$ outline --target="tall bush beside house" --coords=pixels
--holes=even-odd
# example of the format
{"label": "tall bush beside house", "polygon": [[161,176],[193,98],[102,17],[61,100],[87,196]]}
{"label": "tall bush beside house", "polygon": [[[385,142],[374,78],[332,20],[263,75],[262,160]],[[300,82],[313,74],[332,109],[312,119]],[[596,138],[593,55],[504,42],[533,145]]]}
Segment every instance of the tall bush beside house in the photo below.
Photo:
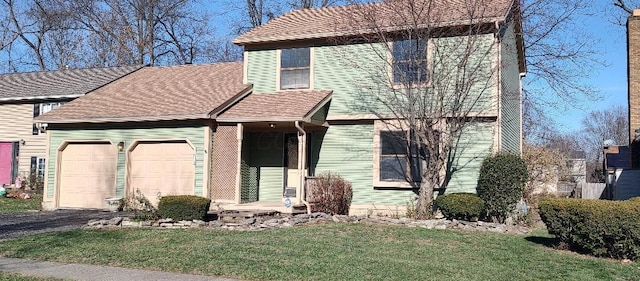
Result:
{"label": "tall bush beside house", "polygon": [[548,198],[538,202],[540,215],[548,230],[552,234],[563,244],[574,250],[598,256],[603,256],[622,259],[640,260],[640,200],[636,199],[624,201],[616,201],[558,198]]}
{"label": "tall bush beside house", "polygon": [[524,186],[528,178],[527,166],[522,158],[516,155],[510,154],[498,154],[496,155],[487,157],[483,162],[481,166],[478,182],[478,195],[484,202],[485,210],[487,217],[495,221],[503,222],[510,214],[515,209],[516,205],[522,197]]}
{"label": "tall bush beside house", "polygon": [[163,218],[170,218],[175,221],[188,220],[188,221],[195,220],[204,220],[205,217],[209,209],[211,200],[207,198],[190,195],[177,195],[175,196],[165,196],[160,199],[158,206],[158,214]]}
{"label": "tall bush beside house", "polygon": [[313,206],[313,211],[322,212],[329,214],[335,214],[348,215],[353,195],[352,187],[351,183],[335,173],[325,172],[316,177],[310,187],[309,192],[311,192],[309,201]]}

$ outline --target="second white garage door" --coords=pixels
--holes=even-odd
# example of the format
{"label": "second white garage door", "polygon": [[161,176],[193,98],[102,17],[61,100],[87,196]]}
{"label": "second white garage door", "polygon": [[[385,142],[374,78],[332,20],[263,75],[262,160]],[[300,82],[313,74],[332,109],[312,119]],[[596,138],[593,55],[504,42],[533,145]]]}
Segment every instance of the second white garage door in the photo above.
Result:
{"label": "second white garage door", "polygon": [[60,153],[59,190],[59,207],[64,208],[106,208],[105,198],[115,196],[117,147],[109,143],[70,143]]}
{"label": "second white garage door", "polygon": [[142,142],[137,144],[131,151],[129,155],[128,184],[129,193],[138,190],[157,207],[159,196],[174,195],[194,195],[195,175],[194,150],[187,142],[181,141],[174,141],[170,142]]}

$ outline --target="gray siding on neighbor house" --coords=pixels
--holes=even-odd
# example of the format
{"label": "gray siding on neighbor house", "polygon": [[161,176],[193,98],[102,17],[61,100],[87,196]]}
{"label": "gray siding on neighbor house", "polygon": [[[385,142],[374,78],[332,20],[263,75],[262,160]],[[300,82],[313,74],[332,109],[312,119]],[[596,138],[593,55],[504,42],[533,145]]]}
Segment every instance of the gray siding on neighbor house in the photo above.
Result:
{"label": "gray siding on neighbor house", "polygon": [[501,120],[502,134],[501,145],[503,151],[520,155],[521,153],[522,136],[521,127],[522,120],[521,119],[521,100],[520,77],[517,52],[515,31],[513,21],[508,26],[502,39],[500,45],[501,51],[501,67],[500,71],[501,75]]}

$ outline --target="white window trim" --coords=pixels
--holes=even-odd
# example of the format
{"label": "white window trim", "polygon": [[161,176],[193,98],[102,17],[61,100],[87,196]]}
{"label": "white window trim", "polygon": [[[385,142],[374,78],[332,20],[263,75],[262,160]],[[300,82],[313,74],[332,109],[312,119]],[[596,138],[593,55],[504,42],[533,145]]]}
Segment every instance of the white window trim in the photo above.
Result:
{"label": "white window trim", "polygon": [[398,127],[388,121],[376,120],[374,123],[373,148],[373,186],[380,188],[412,188],[411,184],[407,180],[399,181],[380,181],[380,168],[381,148],[381,144],[380,131],[406,131],[406,126],[400,126],[398,121]]}
{"label": "white window trim", "polygon": [[[45,103],[40,103],[38,104],[39,110],[39,116],[45,114],[50,111],[54,109],[50,109],[49,111],[45,112],[43,110],[45,106],[49,106],[53,107],[54,106],[58,106],[55,108],[58,108],[67,103],[65,102],[43,102]],[[38,134],[36,135],[42,135],[46,134],[46,132],[41,130],[38,130]],[[46,128],[46,125],[42,124],[44,125],[42,126]]]}
{"label": "white window trim", "polygon": [[[393,45],[394,41],[390,41],[386,43],[387,45],[387,74],[390,87],[394,89],[404,89],[408,87],[401,82],[397,84],[394,80],[394,68]],[[436,39],[429,38],[427,42],[427,66],[428,72],[427,77],[427,81],[419,84],[417,83],[414,84],[415,87],[423,88],[432,86],[433,69],[434,59],[433,51],[435,47],[434,42],[432,42]],[[402,41],[401,39],[396,41]]]}
{"label": "white window trim", "polygon": [[[412,184],[407,181],[380,181],[380,168],[381,146],[380,131],[408,131],[409,129],[405,122],[401,120],[376,120],[374,123],[373,148],[373,186],[376,188],[412,188]],[[435,125],[442,132],[446,123],[443,119]],[[444,179],[446,172],[444,168],[440,172],[441,179]],[[442,153],[442,147],[440,147],[440,153]],[[445,136],[441,136],[441,141]],[[408,168],[407,172],[409,172]]]}
{"label": "white window trim", "polygon": [[[281,59],[282,49],[277,49],[276,56],[277,65],[276,72],[276,83],[275,88],[279,91],[291,91],[310,90],[314,90],[314,80],[315,51],[315,47],[308,47],[309,49],[310,60],[309,67],[310,72],[309,75],[309,88],[285,89],[281,89]],[[307,47],[302,47],[305,48]]]}

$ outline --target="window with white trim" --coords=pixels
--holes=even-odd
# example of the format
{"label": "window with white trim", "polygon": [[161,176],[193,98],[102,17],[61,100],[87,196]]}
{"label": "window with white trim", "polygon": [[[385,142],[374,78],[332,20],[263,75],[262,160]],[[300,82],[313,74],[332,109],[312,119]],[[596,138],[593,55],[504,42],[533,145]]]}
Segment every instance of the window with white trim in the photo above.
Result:
{"label": "window with white trim", "polygon": [[45,169],[46,159],[37,157],[33,155],[30,159],[30,174],[31,174],[35,173],[38,177],[43,178],[44,178]]}
{"label": "window with white trim", "polygon": [[379,181],[388,181],[397,182],[406,181],[407,176],[408,162],[407,140],[405,131],[380,131],[380,141],[379,174]]}
{"label": "window with white trim", "polygon": [[[65,103],[63,102],[54,102],[50,103],[46,103],[34,104],[33,116],[34,118],[46,113],[59,107],[63,105]],[[40,131],[38,127],[37,127],[35,123],[32,128],[32,135],[39,135]]]}
{"label": "window with white trim", "polygon": [[407,40],[394,41],[392,47],[392,66],[393,84],[400,84],[406,83],[410,84],[418,84],[427,83],[429,78],[428,76],[427,45],[427,39],[409,39]]}
{"label": "window with white trim", "polygon": [[310,48],[292,48],[290,49],[285,49],[281,50],[280,61],[280,89],[306,89],[310,88],[311,66],[310,67],[311,61]]}

